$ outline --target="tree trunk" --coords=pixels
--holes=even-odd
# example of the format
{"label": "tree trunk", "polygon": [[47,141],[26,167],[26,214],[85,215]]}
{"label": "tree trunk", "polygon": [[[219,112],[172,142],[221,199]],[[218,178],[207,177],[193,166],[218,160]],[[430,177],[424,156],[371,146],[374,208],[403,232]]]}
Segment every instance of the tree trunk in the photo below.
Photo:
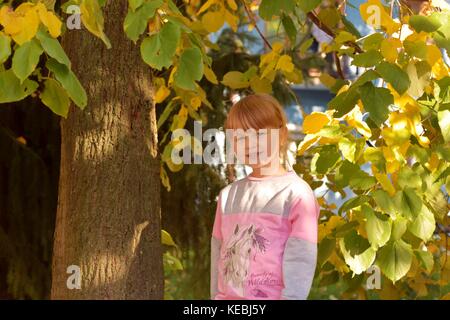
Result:
{"label": "tree trunk", "polygon": [[[62,139],[59,193],[54,248],[51,298],[56,299],[163,299],[163,275],[160,218],[160,197],[159,158],[157,154],[157,129],[150,69],[143,63],[139,54],[139,48],[126,38],[123,29],[123,23],[127,10],[127,1],[110,1],[104,6],[105,22],[105,32],[111,40],[112,48],[108,50],[103,43],[85,30],[68,30],[63,40],[63,45],[72,62],[72,68],[87,91],[89,103],[83,111],[72,105],[67,120],[61,120]],[[68,278],[78,273],[67,273],[70,265],[80,266],[81,288],[69,289]]]}

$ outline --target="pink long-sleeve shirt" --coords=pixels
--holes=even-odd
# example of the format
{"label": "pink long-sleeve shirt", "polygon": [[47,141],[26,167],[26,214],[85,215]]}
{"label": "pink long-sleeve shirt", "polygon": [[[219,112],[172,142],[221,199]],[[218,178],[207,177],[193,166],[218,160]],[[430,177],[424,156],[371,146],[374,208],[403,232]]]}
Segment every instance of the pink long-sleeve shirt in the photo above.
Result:
{"label": "pink long-sleeve shirt", "polygon": [[220,190],[211,240],[211,299],[306,299],[310,290],[316,265],[317,253],[317,227],[320,208],[311,187],[292,170],[282,175],[258,178],[249,176],[233,183]]}

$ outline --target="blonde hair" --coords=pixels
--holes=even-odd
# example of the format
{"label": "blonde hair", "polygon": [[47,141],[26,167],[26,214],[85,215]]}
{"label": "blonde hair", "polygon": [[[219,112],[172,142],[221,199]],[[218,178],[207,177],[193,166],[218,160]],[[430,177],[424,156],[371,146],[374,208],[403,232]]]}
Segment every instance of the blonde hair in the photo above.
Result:
{"label": "blonde hair", "polygon": [[286,167],[288,167],[287,154],[287,118],[282,106],[280,104],[274,97],[268,94],[258,93],[246,96],[237,102],[231,107],[225,122],[225,129],[254,129],[256,130],[270,128],[281,129],[283,138],[280,144],[280,154]]}

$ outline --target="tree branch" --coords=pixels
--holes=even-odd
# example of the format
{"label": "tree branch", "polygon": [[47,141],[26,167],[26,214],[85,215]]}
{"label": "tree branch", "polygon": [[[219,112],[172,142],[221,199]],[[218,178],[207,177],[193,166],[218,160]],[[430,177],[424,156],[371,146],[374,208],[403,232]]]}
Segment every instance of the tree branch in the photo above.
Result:
{"label": "tree branch", "polygon": [[341,79],[345,79],[345,78],[341,65],[340,60],[337,53],[335,51],[334,53],[334,58],[338,74]]}
{"label": "tree branch", "polygon": [[[321,22],[321,21],[313,11],[312,11],[308,13],[307,12],[307,17],[320,29],[328,35],[333,38],[337,37],[336,36],[334,32],[327,26]],[[350,42],[348,42],[344,43],[354,48],[356,53],[362,53],[363,51],[356,43]]]}
{"label": "tree branch", "polygon": [[267,46],[272,50],[272,46],[271,45],[267,39],[263,34],[259,28],[253,15],[245,2],[245,0],[243,0],[241,1],[244,7],[248,17],[250,21],[254,24],[255,28],[262,39]]}

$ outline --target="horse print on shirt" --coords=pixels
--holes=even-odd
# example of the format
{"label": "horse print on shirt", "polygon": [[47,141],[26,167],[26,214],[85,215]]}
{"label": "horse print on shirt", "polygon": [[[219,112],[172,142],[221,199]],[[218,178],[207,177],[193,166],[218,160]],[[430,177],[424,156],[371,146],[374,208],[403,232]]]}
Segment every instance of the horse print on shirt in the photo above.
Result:
{"label": "horse print on shirt", "polygon": [[244,295],[244,282],[247,276],[251,258],[255,259],[257,253],[265,253],[268,240],[261,235],[262,229],[257,227],[253,224],[243,227],[236,224],[234,231],[225,246],[224,269],[224,280],[232,285],[240,295]]}

